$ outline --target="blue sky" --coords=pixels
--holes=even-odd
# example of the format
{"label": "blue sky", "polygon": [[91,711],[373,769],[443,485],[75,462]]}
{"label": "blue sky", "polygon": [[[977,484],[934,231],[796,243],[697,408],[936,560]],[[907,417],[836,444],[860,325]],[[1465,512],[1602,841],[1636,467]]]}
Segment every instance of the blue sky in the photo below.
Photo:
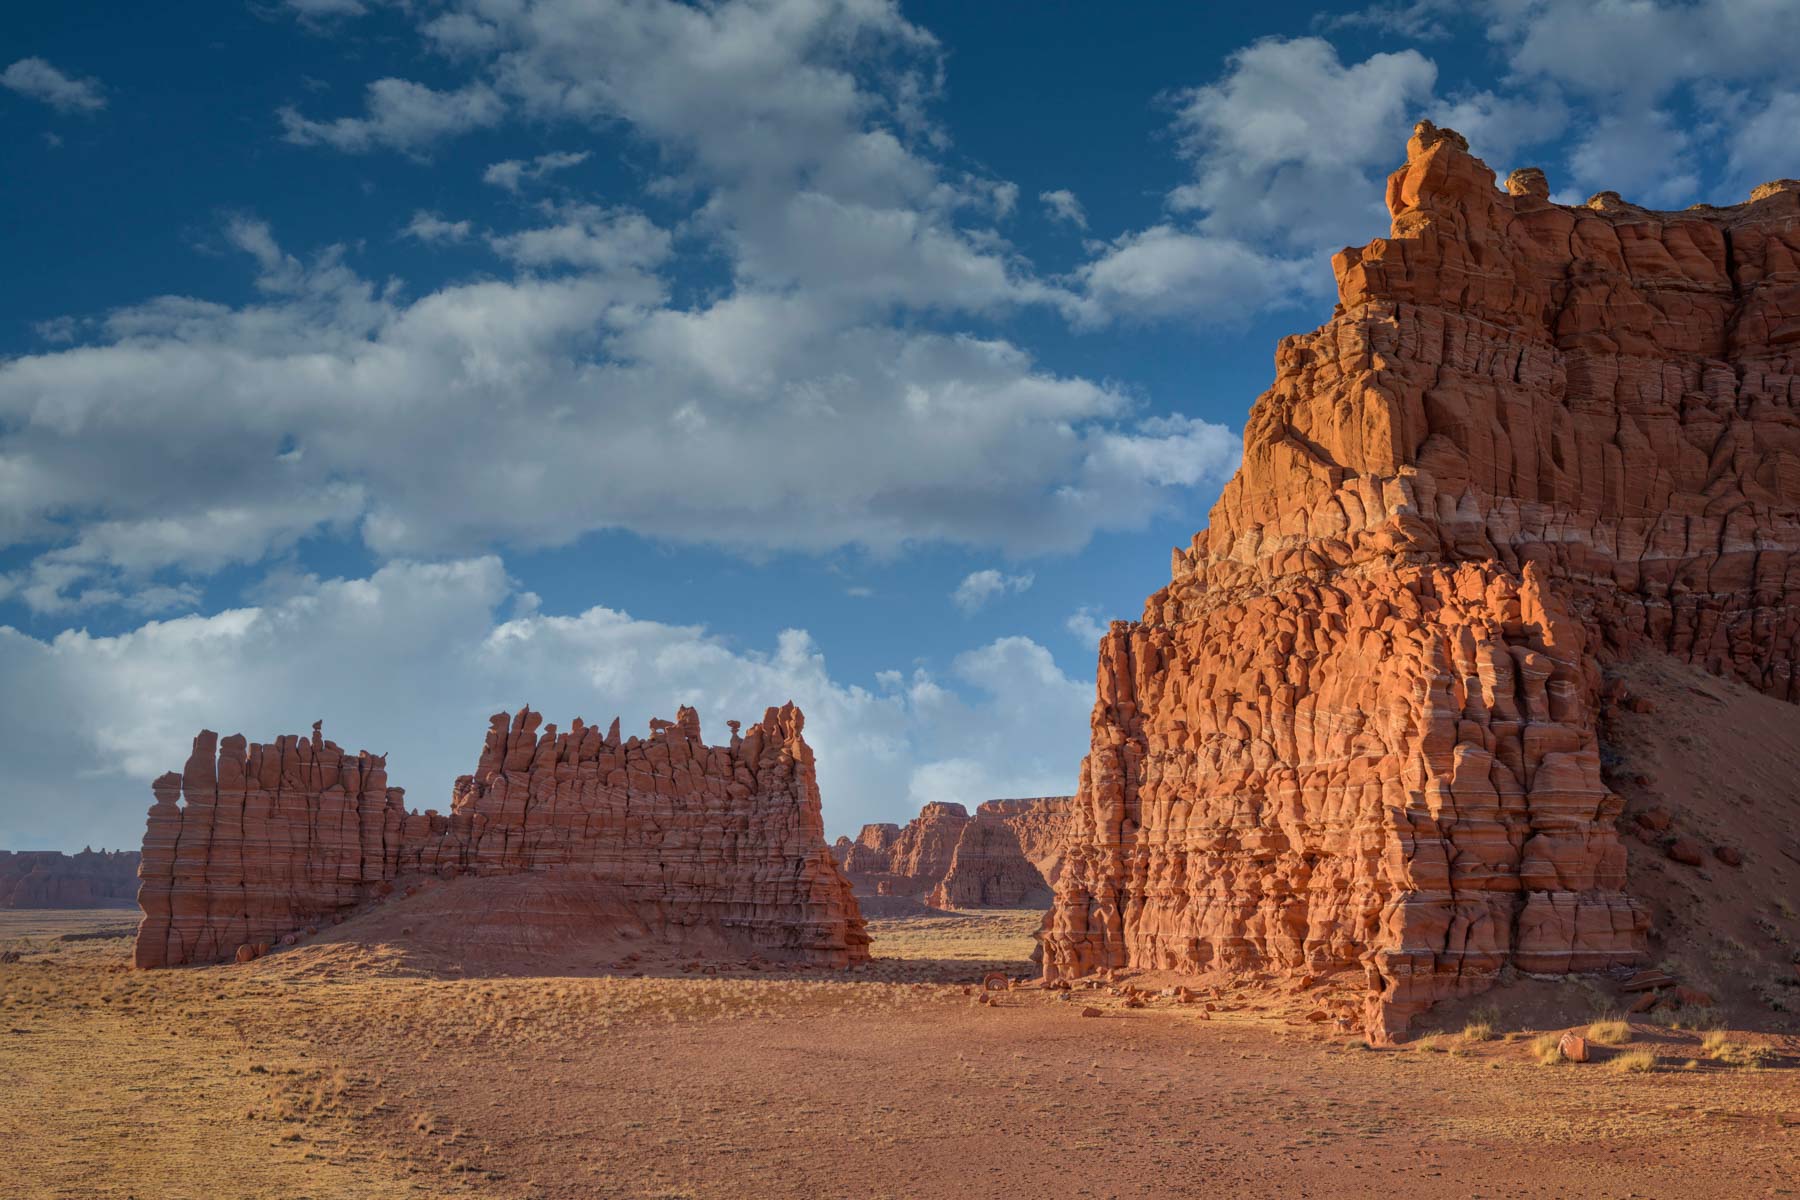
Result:
{"label": "blue sky", "polygon": [[0,138],[13,184],[0,193],[0,241],[13,285],[0,292],[0,700],[0,847],[135,844],[153,775],[178,765],[201,725],[264,739],[323,720],[336,741],[384,752],[414,805],[446,807],[452,778],[473,766],[487,713],[529,701],[551,720],[644,721],[694,703],[712,736],[791,697],[808,711],[831,833],[910,815],[923,801],[1071,791],[1086,738],[1095,638],[1108,619],[1136,616],[1234,468],[1245,412],[1270,379],[1275,342],[1330,315],[1329,253],[1386,232],[1381,183],[1419,117],[1458,127],[1497,171],[1538,164],[1566,203],[1607,188],[1654,208],[1740,201],[1758,181],[1797,173],[1799,7],[1786,0],[1418,0],[1365,7],[630,0],[285,0],[126,8],[72,0],[0,14]]}

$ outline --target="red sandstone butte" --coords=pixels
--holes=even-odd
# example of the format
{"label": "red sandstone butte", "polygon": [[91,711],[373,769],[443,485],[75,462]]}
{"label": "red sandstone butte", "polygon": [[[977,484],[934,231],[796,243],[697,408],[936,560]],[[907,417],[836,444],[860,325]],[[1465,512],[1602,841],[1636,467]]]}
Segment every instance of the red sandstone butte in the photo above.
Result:
{"label": "red sandstone butte", "polygon": [[54,851],[0,851],[0,909],[85,908],[131,903],[137,889],[138,851],[95,851],[89,848],[72,855]]}
{"label": "red sandstone butte", "polygon": [[860,897],[905,897],[937,908],[1044,907],[1050,902],[1052,885],[1060,865],[1062,827],[1070,797],[991,800],[980,804],[972,817],[961,803],[930,802],[904,827],[889,823],[865,825],[855,841],[840,837],[834,852]]}
{"label": "red sandstone butte", "polygon": [[1115,622],[1101,644],[1091,744],[1071,811],[1061,879],[1044,935],[1043,974],[1053,980],[1113,967],[1300,975],[1352,968],[1366,977],[1365,1030],[1381,1041],[1434,1001],[1484,990],[1507,965],[1531,972],[1591,971],[1640,961],[1646,944],[1647,909],[1624,893],[1627,859],[1614,825],[1623,801],[1602,782],[1597,724],[1605,666],[1629,654],[1664,653],[1793,701],[1800,603],[1800,182],[1764,184],[1741,206],[1652,213],[1604,192],[1579,208],[1552,203],[1541,171],[1516,171],[1503,191],[1458,134],[1421,123],[1387,189],[1393,233],[1333,258],[1340,305],[1326,326],[1279,343],[1276,381],[1249,413],[1242,465],[1138,622]]}
{"label": "red sandstone butte", "polygon": [[802,737],[803,715],[791,704],[767,710],[763,720],[725,746],[705,746],[695,710],[683,707],[675,722],[653,721],[650,738],[621,740],[616,719],[607,733],[577,720],[562,734],[529,709],[493,717],[476,772],[457,781],[449,814],[407,812],[401,789],[389,788],[382,756],[350,756],[319,733],[259,745],[203,731],[183,772],[156,780],[144,847],[136,962],[145,968],[232,958],[240,945],[275,944],[335,914],[394,892],[394,878],[415,871],[535,879],[600,899],[582,911],[616,914],[672,943],[690,942],[783,962],[839,967],[868,959],[868,940],[853,894],[825,846],[813,752]]}

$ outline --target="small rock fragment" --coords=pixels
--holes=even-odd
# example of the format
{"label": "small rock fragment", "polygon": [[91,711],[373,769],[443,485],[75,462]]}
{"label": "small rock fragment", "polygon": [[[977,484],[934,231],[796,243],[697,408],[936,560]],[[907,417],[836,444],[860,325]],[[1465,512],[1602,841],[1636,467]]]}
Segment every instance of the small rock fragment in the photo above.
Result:
{"label": "small rock fragment", "polygon": [[1704,852],[1699,843],[1690,838],[1678,837],[1667,846],[1666,853],[1670,859],[1691,866],[1701,866],[1704,862]]}

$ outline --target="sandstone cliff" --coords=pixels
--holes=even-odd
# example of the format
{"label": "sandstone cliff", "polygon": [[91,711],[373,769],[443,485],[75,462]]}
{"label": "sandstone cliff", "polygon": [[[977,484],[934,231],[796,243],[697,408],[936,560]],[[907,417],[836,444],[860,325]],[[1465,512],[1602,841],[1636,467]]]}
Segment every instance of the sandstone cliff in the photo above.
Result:
{"label": "sandstone cliff", "polygon": [[392,892],[395,878],[423,874],[507,877],[534,895],[482,900],[561,927],[554,908],[644,931],[666,943],[807,964],[841,966],[867,958],[867,938],[851,889],[826,851],[812,751],[802,736],[803,716],[793,705],[768,710],[763,721],[722,747],[703,744],[696,712],[684,707],[675,722],[654,721],[649,739],[620,739],[617,720],[606,734],[577,720],[562,734],[528,709],[494,716],[476,771],[458,780],[449,814],[407,812],[401,790],[388,787],[383,757],[346,754],[314,728],[312,738],[284,737],[265,747],[203,731],[185,770],[158,779],[145,840],[137,960],[140,967],[216,961],[246,944],[270,943]]}
{"label": "sandstone cliff", "polygon": [[1064,828],[1073,797],[1069,796],[1044,797],[989,800],[978,805],[976,819],[994,819],[1007,825],[1017,839],[1023,856],[1037,871],[1049,886],[1054,886],[1060,875]]}
{"label": "sandstone cliff", "polygon": [[1042,907],[1048,904],[1060,862],[1063,822],[1070,797],[991,800],[978,806],[973,817],[961,803],[929,802],[905,828],[891,823],[865,825],[855,841],[841,837],[834,851],[860,896],[907,898],[936,908]]}
{"label": "sandstone cliff", "polygon": [[85,849],[73,855],[55,851],[0,851],[0,909],[96,907],[131,903],[137,889],[138,851],[96,851]]}
{"label": "sandstone cliff", "polygon": [[843,870],[859,893],[924,900],[948,872],[959,838],[971,819],[965,806],[955,802],[931,802],[923,806],[919,815],[903,827],[887,823],[865,826],[844,857]]}
{"label": "sandstone cliff", "polygon": [[1091,750],[1083,765],[1043,959],[1051,979],[1114,966],[1308,975],[1350,969],[1366,977],[1365,1028],[1386,1039],[1432,1001],[1484,989],[1506,965],[1534,972],[1586,971],[1633,963],[1644,955],[1648,910],[1625,893],[1626,858],[1615,824],[1623,801],[1602,780],[1598,722],[1605,665],[1648,647],[1793,701],[1800,533],[1800,183],[1767,185],[1738,207],[1655,214],[1603,193],[1581,208],[1552,204],[1541,171],[1516,171],[1503,192],[1457,133],[1420,125],[1387,189],[1393,235],[1334,257],[1340,305],[1325,327],[1279,344],[1276,380],[1246,421],[1244,463],[1138,623],[1115,622],[1101,644]]}

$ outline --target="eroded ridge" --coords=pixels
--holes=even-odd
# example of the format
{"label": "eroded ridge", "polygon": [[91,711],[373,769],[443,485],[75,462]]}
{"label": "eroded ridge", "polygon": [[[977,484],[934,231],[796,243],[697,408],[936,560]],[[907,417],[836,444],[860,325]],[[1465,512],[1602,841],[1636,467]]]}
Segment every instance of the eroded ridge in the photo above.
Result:
{"label": "eroded ridge", "polygon": [[1349,968],[1367,973],[1369,1034],[1387,1039],[1432,1001],[1486,988],[1504,966],[1551,973],[1631,964],[1644,953],[1646,910],[1624,893],[1624,857],[1614,823],[1622,802],[1602,781],[1597,726],[1605,664],[1651,647],[1794,701],[1799,529],[1800,182],[1765,184],[1745,205],[1656,214],[1602,193],[1582,208],[1552,204],[1541,171],[1517,171],[1503,190],[1458,134],[1422,123],[1388,186],[1393,235],[1335,256],[1339,309],[1318,332],[1281,341],[1275,382],[1246,421],[1244,463],[1138,623],[1116,622],[1101,643],[1092,742],[1070,818],[1061,880],[1044,939],[1044,973],[1054,979],[1117,966],[1307,975]]}
{"label": "eroded ridge", "polygon": [[577,719],[562,733],[528,709],[493,717],[476,772],[457,781],[449,813],[407,811],[401,789],[388,787],[384,757],[346,754],[315,727],[311,738],[284,737],[266,746],[202,731],[185,771],[156,780],[144,850],[136,963],[148,967],[220,960],[243,946],[267,946],[393,890],[391,881],[404,874],[518,876],[523,883],[554,873],[560,896],[571,888],[594,901],[582,911],[610,913],[671,943],[813,965],[842,966],[868,958],[868,940],[851,889],[825,848],[814,760],[799,708],[769,708],[762,721],[721,747],[703,744],[697,712],[684,706],[675,722],[653,721],[648,739],[621,739],[617,720],[606,733]]}

